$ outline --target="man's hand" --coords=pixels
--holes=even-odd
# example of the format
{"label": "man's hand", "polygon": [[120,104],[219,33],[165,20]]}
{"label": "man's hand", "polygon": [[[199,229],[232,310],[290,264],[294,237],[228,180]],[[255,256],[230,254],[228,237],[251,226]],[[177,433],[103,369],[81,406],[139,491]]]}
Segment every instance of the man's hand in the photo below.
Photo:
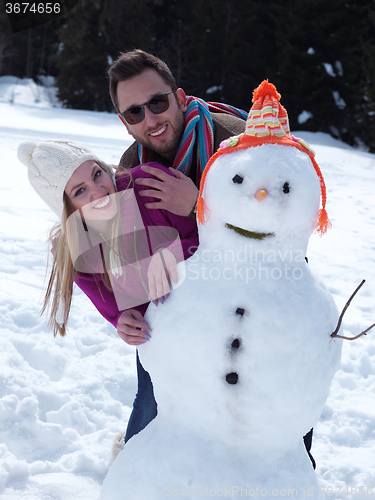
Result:
{"label": "man's hand", "polygon": [[170,292],[169,279],[176,284],[178,281],[178,276],[176,268],[177,263],[176,258],[172,251],[167,248],[161,248],[152,257],[148,270],[148,279],[150,299],[157,305],[157,299],[161,299],[162,304]]}
{"label": "man's hand", "polygon": [[141,313],[135,309],[128,309],[122,313],[118,321],[117,326],[117,333],[127,344],[132,345],[139,345],[144,343],[152,337],[150,335],[151,329],[147,322],[144,319]]}
{"label": "man's hand", "polygon": [[146,208],[153,209],[164,209],[180,216],[188,216],[194,208],[198,195],[198,190],[193,181],[178,170],[169,167],[169,169],[173,176],[169,175],[163,171],[151,166],[145,165],[141,169],[154,176],[158,179],[144,178],[139,178],[134,181],[137,184],[148,186],[153,189],[142,190],[138,193],[142,196],[154,197],[160,199],[161,202],[145,203]]}

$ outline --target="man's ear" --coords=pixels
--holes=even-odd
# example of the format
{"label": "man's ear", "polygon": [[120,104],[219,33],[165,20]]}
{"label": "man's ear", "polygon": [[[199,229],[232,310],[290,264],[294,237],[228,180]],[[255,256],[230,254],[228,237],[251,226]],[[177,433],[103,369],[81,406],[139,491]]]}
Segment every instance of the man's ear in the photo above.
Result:
{"label": "man's ear", "polygon": [[176,93],[177,99],[180,105],[181,110],[184,112],[186,111],[187,107],[186,99],[186,95],[183,89],[182,88],[178,88],[176,91]]}

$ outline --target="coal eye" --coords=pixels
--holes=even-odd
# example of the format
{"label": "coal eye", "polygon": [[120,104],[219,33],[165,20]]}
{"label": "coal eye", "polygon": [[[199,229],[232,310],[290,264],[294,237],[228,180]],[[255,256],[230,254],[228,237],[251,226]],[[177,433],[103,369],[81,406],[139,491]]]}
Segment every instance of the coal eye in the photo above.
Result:
{"label": "coal eye", "polygon": [[240,184],[243,182],[243,177],[237,174],[232,178],[233,183],[237,183]]}
{"label": "coal eye", "polygon": [[285,193],[289,193],[290,191],[290,187],[288,182],[285,182],[283,186],[283,192]]}

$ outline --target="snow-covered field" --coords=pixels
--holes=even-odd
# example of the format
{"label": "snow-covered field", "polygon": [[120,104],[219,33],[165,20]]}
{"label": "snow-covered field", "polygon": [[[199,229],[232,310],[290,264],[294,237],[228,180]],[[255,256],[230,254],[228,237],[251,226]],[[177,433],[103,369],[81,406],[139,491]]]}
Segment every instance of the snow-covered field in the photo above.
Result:
{"label": "snow-covered field", "polygon": [[[0,83],[1,194],[0,199],[0,357],[0,499],[9,500],[98,500],[102,483],[110,464],[110,453],[113,437],[126,426],[136,389],[135,351],[118,337],[114,328],[102,318],[86,297],[77,289],[74,296],[68,335],[64,338],[54,338],[47,330],[44,319],[39,317],[48,251],[45,243],[48,229],[55,221],[55,216],[35,193],[28,182],[26,168],[18,162],[16,152],[19,142],[28,139],[38,142],[50,138],[68,138],[86,145],[108,162],[115,164],[131,141],[116,115],[51,107],[40,89],[13,82],[2,77]],[[367,280],[345,315],[345,332],[349,337],[358,334],[375,321],[375,156],[354,149],[320,133],[293,132],[313,145],[328,188],[327,209],[334,227],[322,239],[315,235],[311,238],[308,253],[310,267],[324,280],[333,295],[340,310],[363,277]],[[375,495],[375,330],[367,336],[352,342],[344,342],[342,364],[332,384],[331,394],[315,431],[312,451],[316,461],[322,496],[344,499]],[[147,456],[144,471],[147,477]]]}

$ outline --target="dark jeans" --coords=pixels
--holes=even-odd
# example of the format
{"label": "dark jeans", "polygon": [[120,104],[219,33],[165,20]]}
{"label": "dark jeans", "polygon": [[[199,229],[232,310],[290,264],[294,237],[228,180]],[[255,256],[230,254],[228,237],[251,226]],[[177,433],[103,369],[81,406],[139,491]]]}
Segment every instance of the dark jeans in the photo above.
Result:
{"label": "dark jeans", "polygon": [[139,360],[138,351],[137,352],[136,362],[137,364],[138,390],[133,405],[133,409],[129,420],[125,436],[125,443],[134,435],[138,433],[148,425],[157,415],[157,404],[155,400],[152,383],[149,374],[143,367]]}
{"label": "dark jeans", "polygon": [[[137,350],[136,364],[137,362],[138,390],[133,405],[133,409],[129,420],[125,437],[125,443],[134,435],[138,433],[146,427],[157,415],[157,404],[155,400],[151,378],[140,362]],[[311,429],[303,438],[306,449],[312,463],[314,470],[316,467],[315,461],[310,452],[312,444],[313,429]]]}

